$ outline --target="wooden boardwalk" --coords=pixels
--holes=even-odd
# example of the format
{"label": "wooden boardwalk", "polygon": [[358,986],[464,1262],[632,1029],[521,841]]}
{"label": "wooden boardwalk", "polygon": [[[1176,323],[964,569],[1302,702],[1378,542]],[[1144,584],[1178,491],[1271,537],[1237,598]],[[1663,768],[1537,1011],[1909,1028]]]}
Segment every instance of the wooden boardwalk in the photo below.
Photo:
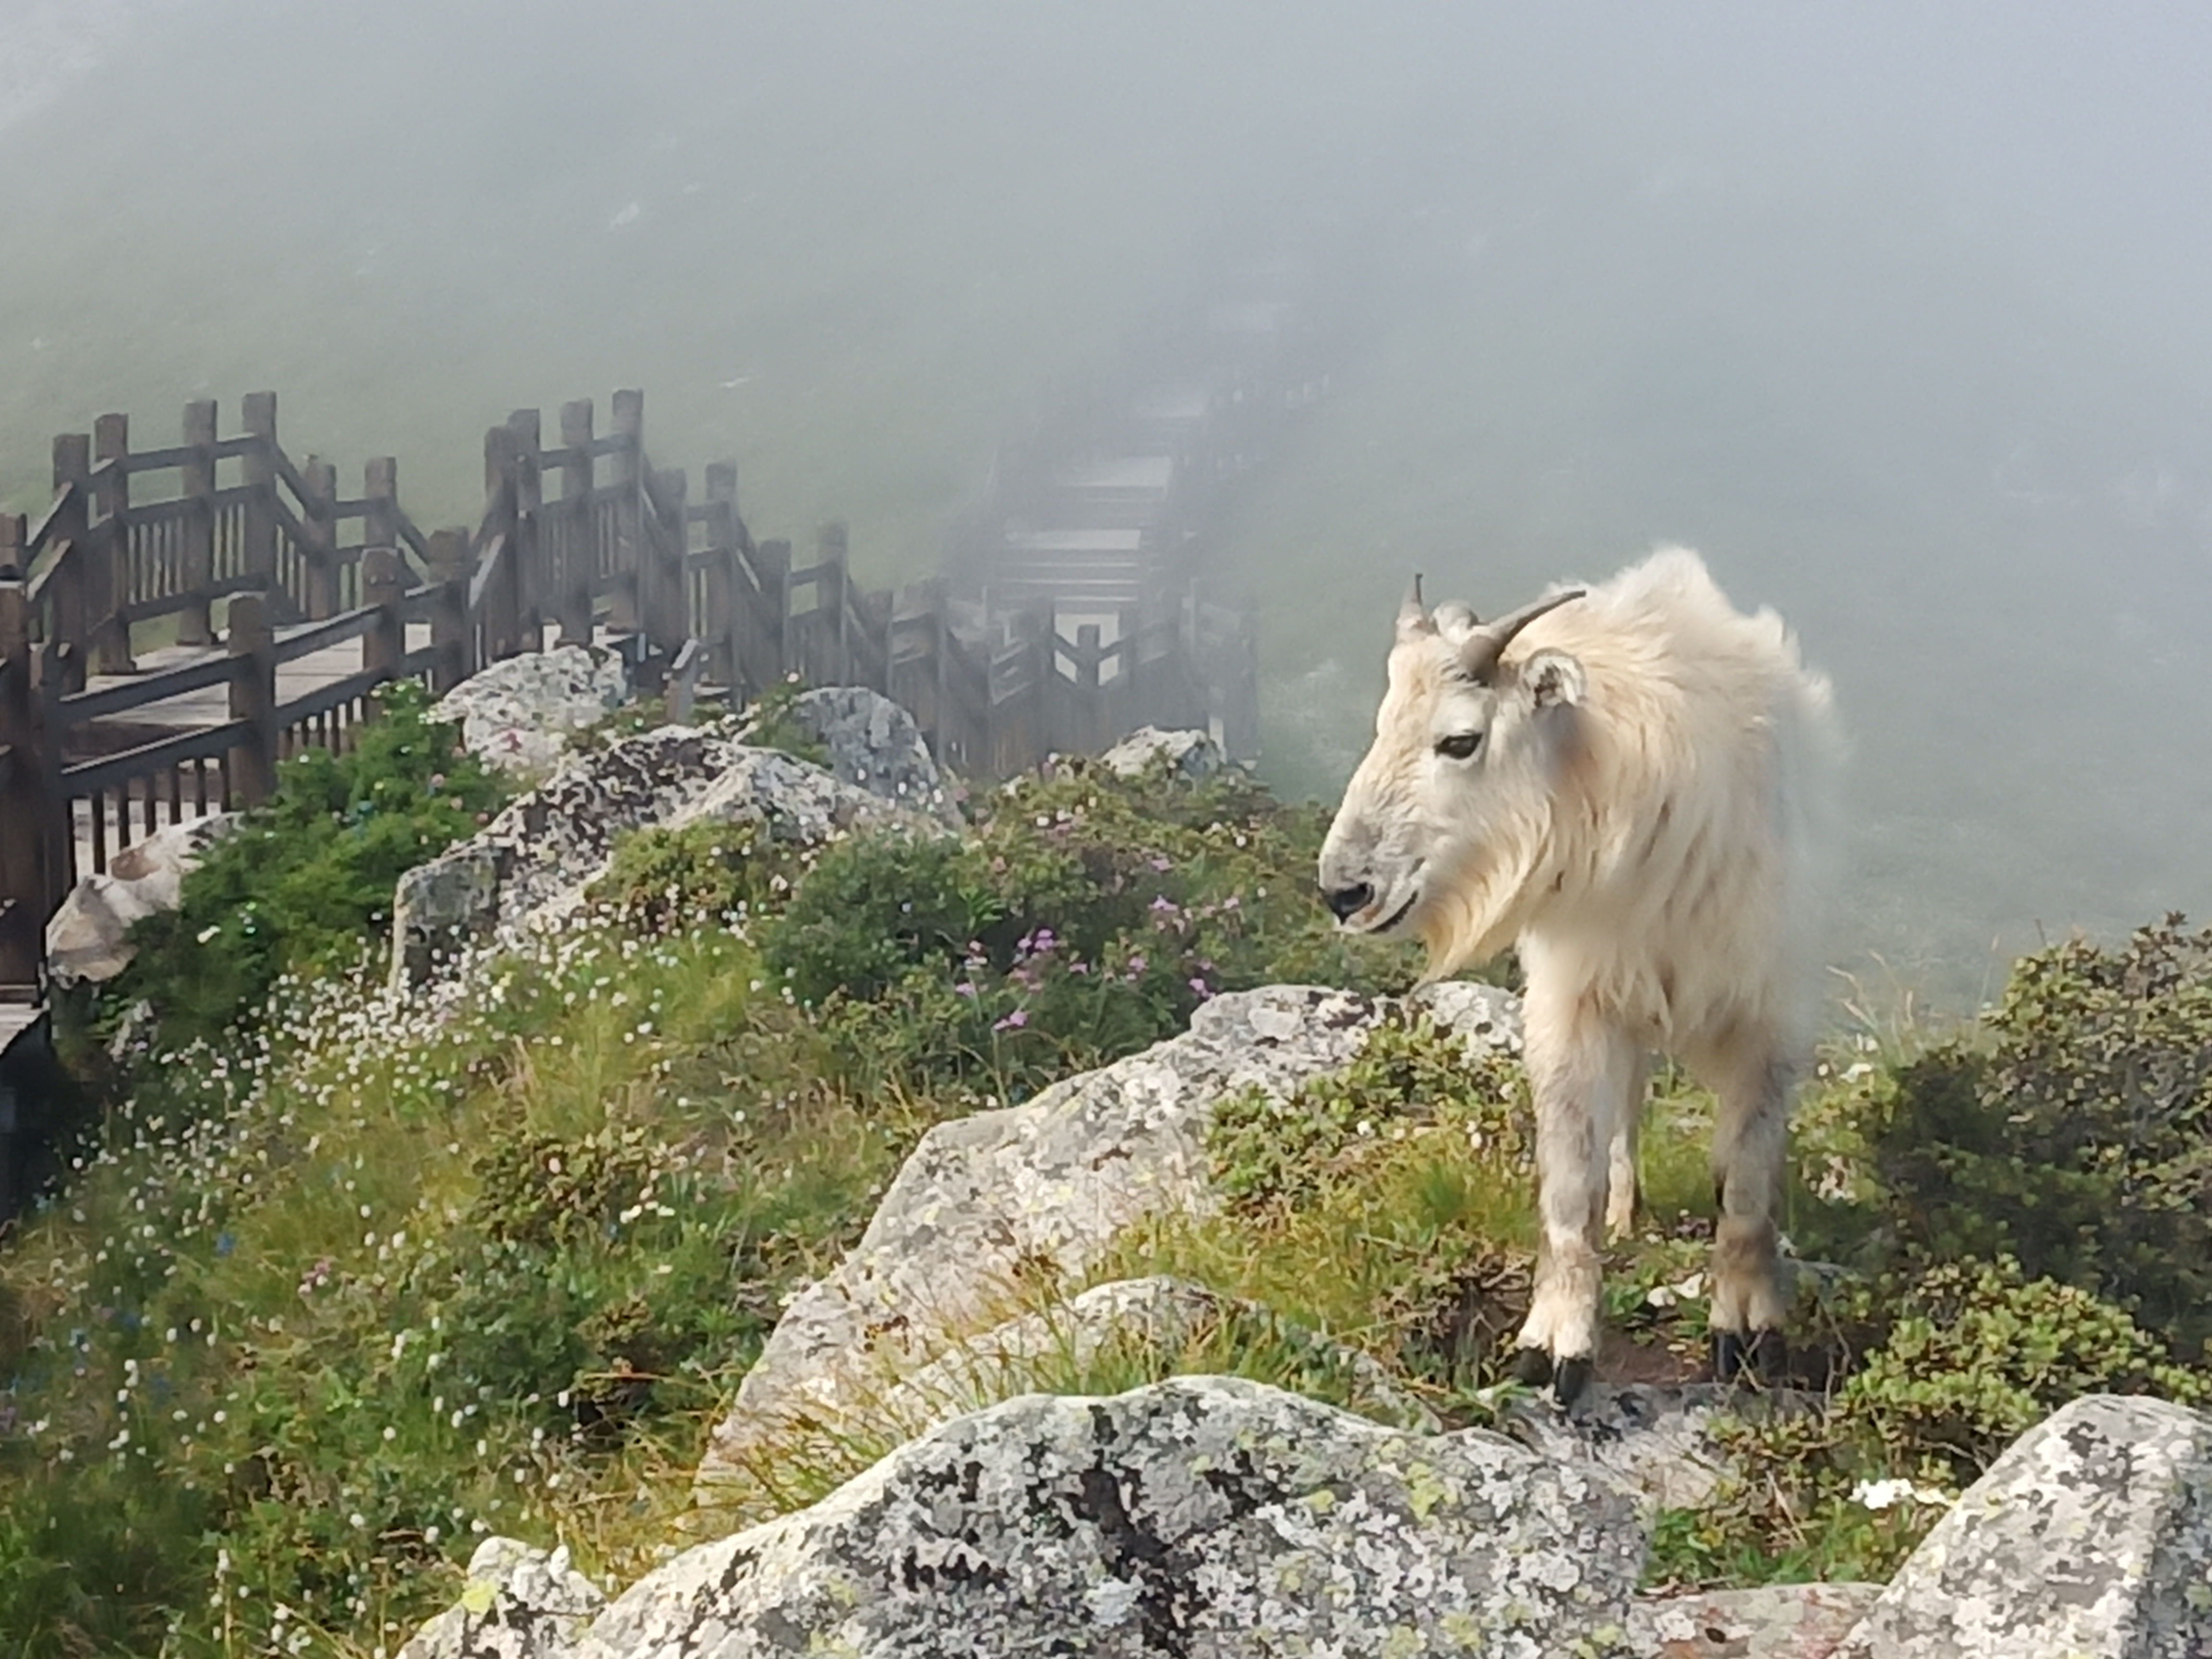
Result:
{"label": "wooden boardwalk", "polygon": [[15,1045],[41,1022],[46,922],[71,884],[159,827],[266,799],[281,759],[307,746],[346,747],[383,684],[410,678],[442,694],[489,663],[559,638],[619,645],[640,687],[683,710],[706,688],[742,703],[793,675],[811,684],[866,684],[903,703],[942,763],[981,781],[1012,775],[1054,753],[1095,750],[1142,723],[1213,727],[1240,756],[1253,750],[1249,687],[1223,689],[1222,665],[1250,662],[1249,622],[1196,605],[1187,584],[1146,544],[1173,459],[1149,455],[1064,471],[1060,488],[1121,527],[1036,548],[1071,561],[1056,576],[970,600],[940,579],[875,593],[852,582],[843,526],[824,526],[804,564],[786,540],[755,541],[738,511],[734,466],[709,465],[697,501],[682,471],[655,469],[643,448],[641,395],[616,393],[611,432],[598,434],[588,400],[562,407],[556,444],[544,441],[538,410],[521,410],[486,434],[487,507],[476,530],[421,531],[400,504],[395,462],[368,460],[359,496],[343,496],[328,463],[295,463],[277,441],[274,395],[248,397],[239,434],[220,437],[213,402],[188,405],[179,446],[135,450],[123,416],[55,440],[53,504],[35,521],[0,514],[0,1035]]}

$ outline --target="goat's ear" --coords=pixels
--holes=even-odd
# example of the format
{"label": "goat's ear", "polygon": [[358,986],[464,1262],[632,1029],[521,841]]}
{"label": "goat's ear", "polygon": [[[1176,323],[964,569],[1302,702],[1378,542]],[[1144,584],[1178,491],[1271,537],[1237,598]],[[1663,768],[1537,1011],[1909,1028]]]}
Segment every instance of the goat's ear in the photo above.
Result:
{"label": "goat's ear", "polygon": [[1518,677],[1533,706],[1539,710],[1556,706],[1579,706],[1584,699],[1586,683],[1583,664],[1571,653],[1554,649],[1538,650],[1521,665]]}

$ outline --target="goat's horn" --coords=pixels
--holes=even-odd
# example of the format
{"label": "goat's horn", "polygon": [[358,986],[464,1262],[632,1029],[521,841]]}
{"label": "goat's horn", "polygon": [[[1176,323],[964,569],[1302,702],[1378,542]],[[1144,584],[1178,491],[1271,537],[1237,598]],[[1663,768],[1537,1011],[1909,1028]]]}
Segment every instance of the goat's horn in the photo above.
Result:
{"label": "goat's horn", "polygon": [[1504,649],[1522,629],[1544,614],[1565,604],[1584,596],[1586,589],[1569,589],[1542,598],[1474,630],[1462,649],[1460,669],[1469,678],[1479,683],[1486,682],[1493,673]]}
{"label": "goat's horn", "polygon": [[1401,637],[1434,631],[1434,623],[1426,613],[1421,592],[1421,574],[1417,571],[1413,577],[1398,615],[1396,627]]}

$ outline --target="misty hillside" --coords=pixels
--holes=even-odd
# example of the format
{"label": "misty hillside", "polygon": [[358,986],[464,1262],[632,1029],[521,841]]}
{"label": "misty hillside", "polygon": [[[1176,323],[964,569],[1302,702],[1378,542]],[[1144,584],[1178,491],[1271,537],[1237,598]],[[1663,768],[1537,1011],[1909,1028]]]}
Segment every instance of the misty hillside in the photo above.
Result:
{"label": "misty hillside", "polygon": [[1410,568],[1492,611],[1559,574],[1601,575],[1663,538],[1700,546],[1735,598],[1781,607],[1833,678],[1857,750],[1853,885],[1835,957],[1856,969],[1878,949],[1909,982],[1966,995],[2039,926],[2112,930],[2171,907],[2212,909],[2202,640],[2212,613],[2212,331],[2195,296],[2212,238],[2212,124],[2193,85],[2209,27],[2197,12],[2146,8],[2124,34],[2065,8],[1857,9],[1844,21],[1707,4],[1631,17],[1613,9],[1267,8],[1254,3],[1052,9],[979,0],[935,7],[276,5],[273,0],[117,0],[89,9],[0,9],[0,501],[36,510],[50,434],[118,408],[162,434],[186,398],[277,389],[288,440],[353,465],[390,450],[418,520],[473,520],[481,428],[514,406],[645,386],[648,444],[664,465],[735,455],[748,517],[773,534],[844,515],[871,577],[920,574],[1043,388],[1114,364],[1245,260],[1290,249],[1338,273],[1332,388],[1237,503],[1219,559],[1261,601],[1269,771],[1291,790],[1332,791],[1355,759],[1376,687],[1389,611]]}

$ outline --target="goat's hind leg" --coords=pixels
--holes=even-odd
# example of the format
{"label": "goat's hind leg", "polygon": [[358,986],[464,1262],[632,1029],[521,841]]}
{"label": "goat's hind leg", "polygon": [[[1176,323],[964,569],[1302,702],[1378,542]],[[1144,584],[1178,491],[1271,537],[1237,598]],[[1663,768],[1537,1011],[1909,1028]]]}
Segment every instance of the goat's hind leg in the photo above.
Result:
{"label": "goat's hind leg", "polygon": [[1609,1024],[1582,1011],[1560,1010],[1532,1003],[1528,1018],[1527,1060],[1536,1109],[1539,1243],[1531,1308],[1517,1340],[1512,1375],[1533,1387],[1549,1382],[1559,1403],[1570,1404],[1591,1378],[1597,1345],[1601,1304],[1601,1231],[1607,1208],[1608,1167],[1621,1115],[1631,1109],[1629,1092],[1641,1073],[1638,1048]]}
{"label": "goat's hind leg", "polygon": [[1786,1362],[1784,1325],[1788,1304],[1778,1244],[1785,1175],[1788,1118],[1796,1077],[1792,1064],[1770,1050],[1723,1068],[1715,1080],[1719,1103],[1711,1158],[1718,1212],[1712,1265],[1711,1317],[1715,1376],[1723,1382],[1747,1376],[1774,1379]]}

